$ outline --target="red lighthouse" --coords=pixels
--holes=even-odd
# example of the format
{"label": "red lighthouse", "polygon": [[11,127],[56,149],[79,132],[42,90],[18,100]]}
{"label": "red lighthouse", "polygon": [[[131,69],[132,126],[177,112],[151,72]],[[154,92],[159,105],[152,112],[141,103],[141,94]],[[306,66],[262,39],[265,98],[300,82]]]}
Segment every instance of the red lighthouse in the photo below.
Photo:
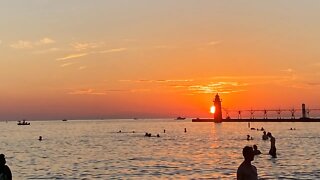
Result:
{"label": "red lighthouse", "polygon": [[216,94],[215,98],[213,102],[214,102],[215,109],[214,118],[215,122],[222,122],[222,113],[221,100],[218,94]]}

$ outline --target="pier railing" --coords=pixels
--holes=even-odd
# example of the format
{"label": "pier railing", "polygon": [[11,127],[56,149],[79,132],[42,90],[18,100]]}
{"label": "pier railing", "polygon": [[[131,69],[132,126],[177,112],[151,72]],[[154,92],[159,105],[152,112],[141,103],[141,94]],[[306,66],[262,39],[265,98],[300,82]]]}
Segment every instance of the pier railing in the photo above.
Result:
{"label": "pier railing", "polygon": [[294,109],[296,108],[288,109],[253,109],[235,110],[223,108],[224,117],[226,118],[237,119],[270,119],[268,118],[277,119],[287,119],[308,118],[313,118],[320,117],[320,108],[309,108],[305,109],[305,114],[303,114],[303,109]]}

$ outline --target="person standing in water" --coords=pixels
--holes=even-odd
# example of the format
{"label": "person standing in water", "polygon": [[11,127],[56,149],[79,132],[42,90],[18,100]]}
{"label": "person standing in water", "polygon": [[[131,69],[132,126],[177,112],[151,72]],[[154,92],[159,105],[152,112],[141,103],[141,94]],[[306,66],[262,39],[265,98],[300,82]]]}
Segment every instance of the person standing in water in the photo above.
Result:
{"label": "person standing in water", "polygon": [[274,138],[270,132],[268,132],[267,135],[270,139],[271,145],[269,152],[270,155],[274,158],[278,157],[277,156],[276,153],[275,138],[275,136]]}
{"label": "person standing in water", "polygon": [[262,139],[264,140],[268,140],[268,137],[265,131],[263,131]]}
{"label": "person standing in water", "polygon": [[245,146],[243,149],[243,152],[244,160],[238,168],[237,173],[237,180],[258,180],[258,176],[257,169],[254,165],[250,164],[252,163],[250,162],[254,160],[254,153],[253,148],[249,146]]}
{"label": "person standing in water", "polygon": [[12,180],[12,174],[10,169],[6,164],[5,156],[4,154],[0,154],[0,179],[3,180]]}

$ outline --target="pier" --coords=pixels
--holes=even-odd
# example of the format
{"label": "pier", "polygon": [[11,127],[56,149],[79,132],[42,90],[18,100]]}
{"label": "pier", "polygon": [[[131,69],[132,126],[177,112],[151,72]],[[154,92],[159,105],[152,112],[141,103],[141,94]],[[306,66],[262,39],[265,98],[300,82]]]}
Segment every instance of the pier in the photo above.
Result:
{"label": "pier", "polygon": [[[224,110],[226,114],[226,118],[222,118],[222,110],[221,99],[217,93],[213,102],[215,107],[214,118],[196,118],[192,119],[192,122],[213,122],[217,123],[226,122],[320,122],[320,118],[315,118],[310,117],[310,111],[320,111],[320,109],[312,109],[306,108],[305,104],[302,104],[301,109],[294,109],[296,108],[288,109],[261,109],[239,110]],[[237,115],[237,118],[232,118],[229,113],[233,113]],[[296,118],[296,112],[301,112],[301,117]],[[244,118],[242,118],[243,114],[248,115]],[[273,114],[270,116],[271,112]]]}

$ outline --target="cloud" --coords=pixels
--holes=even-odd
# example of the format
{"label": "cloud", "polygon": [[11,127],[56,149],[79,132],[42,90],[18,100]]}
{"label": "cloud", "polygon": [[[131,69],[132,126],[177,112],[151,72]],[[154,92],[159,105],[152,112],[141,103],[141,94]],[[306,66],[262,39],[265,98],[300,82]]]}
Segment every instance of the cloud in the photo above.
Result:
{"label": "cloud", "polygon": [[281,70],[283,72],[291,73],[295,71],[294,70],[290,68]]}
{"label": "cloud", "polygon": [[50,48],[48,49],[39,50],[32,52],[35,54],[44,54],[54,52],[60,51],[60,49],[58,48]]}
{"label": "cloud", "polygon": [[192,93],[201,94],[205,94],[222,93],[228,93],[245,91],[247,90],[243,89],[244,87],[248,86],[248,83],[230,82],[214,82],[216,83],[212,83],[201,85],[192,85],[188,87],[188,90],[192,92]]}
{"label": "cloud", "polygon": [[221,41],[210,41],[212,42],[208,42],[207,45],[211,46],[215,46],[216,45],[221,44]]}
{"label": "cloud", "polygon": [[30,49],[34,47],[32,46],[34,46],[32,42],[20,40],[19,41],[15,43],[10,45],[10,47],[14,48],[15,49]]}
{"label": "cloud", "polygon": [[74,54],[68,55],[64,57],[58,58],[55,60],[60,61],[72,59],[83,57],[91,54],[104,53],[108,53],[119,52],[124,51],[127,49],[125,48],[117,48],[115,49],[111,49],[103,51],[95,52],[96,51],[90,52],[86,52]]}
{"label": "cloud", "polygon": [[59,66],[64,67],[70,66],[76,63],[74,62],[69,62],[62,64]]}
{"label": "cloud", "polygon": [[[91,88],[86,89],[74,90],[73,90],[69,92],[68,93],[68,94],[73,95],[107,95],[108,92],[131,92],[134,90],[129,90],[113,89],[99,90]],[[137,91],[139,91],[138,89]],[[135,90],[134,92],[136,92]]]}
{"label": "cloud", "polygon": [[52,44],[55,43],[55,40],[54,40],[50,38],[45,37],[45,38],[42,39],[35,43],[38,45],[48,44]]}
{"label": "cloud", "polygon": [[98,52],[101,53],[106,53],[119,52],[125,51],[128,49],[126,48],[116,48],[114,49],[105,50]]}
{"label": "cloud", "polygon": [[129,91],[133,93],[145,92],[152,91],[149,89],[133,89]]}
{"label": "cloud", "polygon": [[74,54],[68,55],[64,57],[59,58],[55,59],[58,61],[62,61],[66,60],[73,59],[85,56],[86,56],[90,53],[80,53],[78,54]]}
{"label": "cloud", "polygon": [[195,80],[191,79],[167,79],[153,80],[145,79],[141,79],[139,80],[118,80],[121,82],[128,82],[143,83],[167,83],[176,82],[174,83],[179,82],[192,82]]}
{"label": "cloud", "polygon": [[68,94],[73,95],[106,95],[106,92],[98,92],[94,89],[83,89],[81,90],[77,90],[69,92]]}
{"label": "cloud", "polygon": [[82,70],[88,68],[85,66],[81,66],[77,69]]}
{"label": "cloud", "polygon": [[81,43],[77,42],[75,43],[71,43],[72,48],[77,51],[83,51],[85,50],[98,48],[104,45],[104,43]]}
{"label": "cloud", "polygon": [[51,44],[55,43],[55,40],[54,40],[50,38],[47,37],[43,38],[37,41],[33,41],[19,40],[19,41],[14,43],[10,45],[11,48],[18,49],[30,49],[41,46],[49,44]]}

